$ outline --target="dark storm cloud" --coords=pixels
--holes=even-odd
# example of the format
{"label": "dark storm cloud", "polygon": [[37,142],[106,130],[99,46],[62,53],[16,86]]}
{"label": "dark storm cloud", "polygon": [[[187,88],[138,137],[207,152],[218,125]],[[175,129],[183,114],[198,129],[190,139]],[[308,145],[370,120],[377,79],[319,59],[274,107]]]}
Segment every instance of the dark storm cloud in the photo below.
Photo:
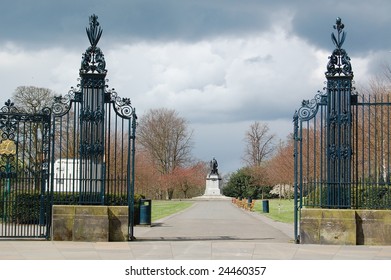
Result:
{"label": "dark storm cloud", "polygon": [[313,45],[326,49],[333,48],[330,37],[336,17],[341,17],[345,24],[348,37],[344,46],[350,54],[366,52],[372,49],[391,49],[390,18],[391,2],[387,0],[353,0],[341,1],[333,0],[323,1],[301,0],[296,1],[284,0],[167,0],[116,0],[112,1],[100,0],[90,1],[68,0],[64,1],[42,0],[29,1],[25,0],[6,0],[2,4],[0,20],[0,42],[9,41],[19,42],[23,44],[34,45],[78,44],[85,35],[84,29],[88,24],[88,17],[94,13],[98,15],[108,41],[150,40],[155,41],[194,41],[223,36],[243,36],[266,31],[281,20],[281,10],[292,15],[293,30],[288,31],[304,38]]}
{"label": "dark storm cloud", "polygon": [[292,7],[295,11],[295,15],[293,21],[293,28],[300,37],[305,38],[314,45],[325,49],[333,48],[330,35],[334,31],[333,27],[337,17],[340,17],[345,26],[344,30],[347,34],[347,38],[343,47],[347,50],[350,55],[362,55],[370,51],[379,50],[387,50],[391,49],[391,34],[390,29],[391,23],[391,19],[389,11],[391,10],[391,2],[387,0],[381,0],[363,1],[352,0],[340,1],[342,0],[314,1],[307,0],[305,1],[295,1]]}
{"label": "dark storm cloud", "polygon": [[81,1],[77,0],[58,1],[46,0],[24,1],[20,0],[10,1],[6,0],[2,5],[2,10],[0,20],[0,41],[7,41],[26,42],[36,44],[54,44],[64,40],[73,40],[81,34],[88,23],[88,16],[94,13],[98,15],[106,35],[119,40],[133,39],[140,40],[198,40],[210,37],[258,32],[268,28],[271,23],[271,18],[274,8],[270,6],[269,1],[263,1],[245,0],[241,1],[227,0],[196,0],[192,1],[172,0],[159,1],[155,0]]}

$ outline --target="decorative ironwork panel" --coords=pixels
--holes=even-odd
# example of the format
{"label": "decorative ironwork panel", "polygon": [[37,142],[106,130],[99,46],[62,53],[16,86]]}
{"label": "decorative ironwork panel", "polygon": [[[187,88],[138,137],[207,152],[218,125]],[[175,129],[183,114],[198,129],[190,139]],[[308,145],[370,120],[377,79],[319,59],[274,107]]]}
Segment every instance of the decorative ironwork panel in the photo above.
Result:
{"label": "decorative ironwork panel", "polygon": [[49,177],[49,170],[51,115],[51,110],[47,108],[43,109],[39,114],[26,114],[19,111],[9,99],[0,110],[0,131],[1,135],[0,140],[0,237],[25,238],[49,238],[49,233],[51,206],[51,195],[48,191]]}

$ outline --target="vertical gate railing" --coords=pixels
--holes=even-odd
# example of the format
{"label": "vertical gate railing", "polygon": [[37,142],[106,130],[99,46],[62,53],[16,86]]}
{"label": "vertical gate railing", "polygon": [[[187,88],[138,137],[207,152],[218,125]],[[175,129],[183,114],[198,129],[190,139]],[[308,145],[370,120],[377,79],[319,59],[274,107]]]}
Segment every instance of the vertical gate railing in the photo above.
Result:
{"label": "vertical gate railing", "polygon": [[381,93],[373,95],[358,95],[356,104],[352,107],[354,120],[352,141],[353,143],[353,152],[352,189],[351,202],[353,208],[360,209],[391,209],[391,181],[390,177],[391,161],[390,155],[391,147],[391,106],[390,93]]}
{"label": "vertical gate railing", "polygon": [[353,86],[353,73],[349,58],[346,52],[342,47],[345,39],[344,26],[338,17],[336,23],[337,37],[332,33],[332,40],[336,47],[329,59],[326,72],[327,84],[324,93],[319,92],[312,101],[303,101],[302,106],[296,112],[294,116],[294,182],[295,196],[294,233],[296,242],[299,242],[298,230],[300,217],[300,210],[303,206],[320,208],[353,209],[363,208],[368,209],[391,209],[390,151],[391,147],[390,108],[391,104],[388,92],[371,96],[357,95]]}
{"label": "vertical gate railing", "polygon": [[50,200],[50,194],[47,189],[49,174],[50,139],[51,115],[50,109],[46,108],[36,114],[28,114],[16,108],[9,99],[1,109],[0,114],[0,235],[1,238],[49,238],[49,224],[51,207]]}

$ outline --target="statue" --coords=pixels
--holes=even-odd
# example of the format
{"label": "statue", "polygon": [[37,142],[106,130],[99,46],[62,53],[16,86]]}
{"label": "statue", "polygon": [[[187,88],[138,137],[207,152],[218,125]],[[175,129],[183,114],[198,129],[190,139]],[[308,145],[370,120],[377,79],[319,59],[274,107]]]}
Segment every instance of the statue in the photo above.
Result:
{"label": "statue", "polygon": [[209,175],[218,175],[218,168],[217,170],[218,165],[217,161],[214,157],[212,161],[210,161],[210,168],[211,170]]}

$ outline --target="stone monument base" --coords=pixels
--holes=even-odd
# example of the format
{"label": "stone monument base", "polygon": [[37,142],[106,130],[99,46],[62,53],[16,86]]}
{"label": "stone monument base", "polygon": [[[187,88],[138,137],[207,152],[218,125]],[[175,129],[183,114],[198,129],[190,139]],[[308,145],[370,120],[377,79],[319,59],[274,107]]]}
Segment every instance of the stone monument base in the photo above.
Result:
{"label": "stone monument base", "polygon": [[207,196],[221,196],[220,183],[221,179],[218,174],[210,174],[206,179],[206,187],[204,195]]}
{"label": "stone monument base", "polygon": [[221,194],[220,183],[221,179],[219,175],[217,174],[211,174],[207,176],[206,181],[206,186],[204,195],[202,196],[196,197],[192,199],[194,200],[228,200],[232,198],[228,197],[227,197]]}
{"label": "stone monument base", "polygon": [[207,196],[209,195],[204,195],[202,196],[194,197],[190,200],[202,201],[217,200],[230,200],[233,198],[229,197],[222,195],[213,195]]}

